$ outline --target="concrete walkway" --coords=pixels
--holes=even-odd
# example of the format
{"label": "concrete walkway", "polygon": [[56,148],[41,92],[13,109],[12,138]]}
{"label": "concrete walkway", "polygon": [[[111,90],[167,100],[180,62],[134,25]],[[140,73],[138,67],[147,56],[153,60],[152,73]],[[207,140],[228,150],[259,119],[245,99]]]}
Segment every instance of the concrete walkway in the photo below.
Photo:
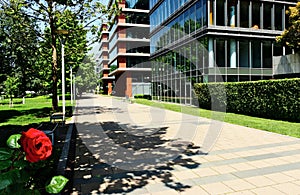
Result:
{"label": "concrete walkway", "polygon": [[235,125],[215,121],[137,104],[132,104],[126,100],[90,95],[78,101],[75,117],[78,134],[76,154],[73,194],[187,194],[300,194],[300,140],[295,138]]}

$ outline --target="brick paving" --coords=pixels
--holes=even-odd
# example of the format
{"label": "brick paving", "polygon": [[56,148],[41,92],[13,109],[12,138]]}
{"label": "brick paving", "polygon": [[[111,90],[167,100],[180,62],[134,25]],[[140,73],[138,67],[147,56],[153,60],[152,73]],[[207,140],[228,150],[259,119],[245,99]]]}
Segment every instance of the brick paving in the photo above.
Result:
{"label": "brick paving", "polygon": [[[221,123],[210,120],[137,104],[132,104],[123,100],[109,97],[91,95],[77,101],[77,106],[75,118],[78,134],[77,138],[76,157],[74,177],[73,195],[80,194],[224,194],[300,194],[300,139],[226,123]],[[211,145],[204,147],[210,141]],[[211,135],[209,131],[215,131]]]}

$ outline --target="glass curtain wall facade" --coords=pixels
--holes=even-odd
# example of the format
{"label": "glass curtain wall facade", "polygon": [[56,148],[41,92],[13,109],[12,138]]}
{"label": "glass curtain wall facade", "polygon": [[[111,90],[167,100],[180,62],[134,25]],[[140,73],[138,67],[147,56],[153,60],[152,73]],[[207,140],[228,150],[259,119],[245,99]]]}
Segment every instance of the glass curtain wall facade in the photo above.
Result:
{"label": "glass curtain wall facade", "polygon": [[293,52],[291,49],[277,45],[275,41],[275,37],[281,34],[288,25],[285,13],[289,6],[294,6],[297,1],[275,1],[239,0],[196,0],[177,1],[161,0],[150,0],[150,22],[151,26],[150,37],[150,48],[152,68],[153,98],[168,101],[185,104],[193,104],[193,84],[201,82],[220,82],[251,81],[272,78],[272,57],[276,56],[289,54]]}

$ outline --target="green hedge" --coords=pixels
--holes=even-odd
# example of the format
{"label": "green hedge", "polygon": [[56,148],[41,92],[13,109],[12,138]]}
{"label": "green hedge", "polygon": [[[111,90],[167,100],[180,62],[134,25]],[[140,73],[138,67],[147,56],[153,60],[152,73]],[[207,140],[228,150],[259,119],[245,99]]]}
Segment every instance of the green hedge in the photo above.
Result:
{"label": "green hedge", "polygon": [[294,121],[300,121],[300,79],[283,79],[281,80],[266,80],[251,82],[239,82],[217,83],[210,83],[206,84],[202,83],[195,84],[194,89],[201,108],[212,109],[212,105],[217,105],[217,108],[213,108],[213,110],[218,110],[231,112],[267,118]]}
{"label": "green hedge", "polygon": [[151,100],[151,95],[140,94],[136,94],[135,96],[134,94],[134,98],[145,99]]}

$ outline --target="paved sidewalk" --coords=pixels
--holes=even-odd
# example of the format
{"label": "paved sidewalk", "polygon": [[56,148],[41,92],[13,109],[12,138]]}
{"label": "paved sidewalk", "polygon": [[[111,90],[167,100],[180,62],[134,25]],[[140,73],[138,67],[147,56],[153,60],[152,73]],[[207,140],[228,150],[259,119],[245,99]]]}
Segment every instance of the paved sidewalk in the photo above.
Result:
{"label": "paved sidewalk", "polygon": [[78,133],[76,153],[73,194],[187,194],[300,194],[300,139],[290,137],[240,126],[215,121],[137,104],[131,104],[126,101],[108,97],[90,95],[78,101],[75,118]]}

